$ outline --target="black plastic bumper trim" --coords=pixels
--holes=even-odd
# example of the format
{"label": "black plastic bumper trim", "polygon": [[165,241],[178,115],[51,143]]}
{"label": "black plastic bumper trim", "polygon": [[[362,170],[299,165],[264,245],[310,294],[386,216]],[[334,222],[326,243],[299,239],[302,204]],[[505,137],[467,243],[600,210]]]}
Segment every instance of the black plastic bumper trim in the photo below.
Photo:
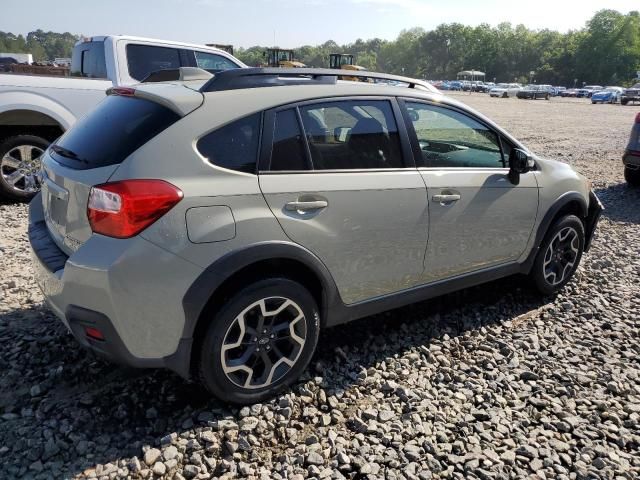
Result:
{"label": "black plastic bumper trim", "polygon": [[28,227],[28,235],[31,247],[37,257],[50,272],[55,272],[63,269],[69,257],[56,245],[52,238],[44,221],[34,223],[30,223]]}

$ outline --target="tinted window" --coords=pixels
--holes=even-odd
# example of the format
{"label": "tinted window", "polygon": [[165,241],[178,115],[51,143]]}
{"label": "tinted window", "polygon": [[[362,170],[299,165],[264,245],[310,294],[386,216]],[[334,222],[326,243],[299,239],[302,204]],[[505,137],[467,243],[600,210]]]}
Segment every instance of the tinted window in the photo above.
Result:
{"label": "tinted window", "polygon": [[500,144],[496,133],[474,119],[456,111],[440,107],[417,103],[407,102],[406,106],[418,139],[422,155],[423,164],[419,166],[434,167],[457,167],[502,168],[506,166],[501,153]]}
{"label": "tinted window", "polygon": [[303,140],[295,109],[278,112],[276,117],[270,168],[277,171],[296,170],[304,170],[308,169]]}
{"label": "tinted window", "polygon": [[107,78],[106,65],[104,49],[104,42],[88,42],[82,44],[75,49],[72,56],[71,75],[76,76],[90,78]]}
{"label": "tinted window", "polygon": [[179,49],[154,46],[130,44],[126,46],[129,74],[132,78],[141,81],[151,73],[160,70],[177,68],[181,67]]}
{"label": "tinted window", "polygon": [[196,51],[195,52],[195,57],[197,65],[200,68],[208,70],[226,70],[240,67],[228,59],[220,55]]}
{"label": "tinted window", "polygon": [[400,138],[391,105],[388,101],[340,101],[309,105],[300,109],[307,138],[309,143],[314,169],[378,169],[403,167]]}
{"label": "tinted window", "polygon": [[261,115],[255,114],[234,122],[204,136],[197,142],[198,151],[213,164],[228,169],[255,174],[260,133]]}
{"label": "tinted window", "polygon": [[156,103],[141,99],[114,95],[106,98],[89,114],[74,125],[52,148],[55,160],[66,166],[77,169],[90,169],[119,163],[152,138],[179,119],[176,113]]}

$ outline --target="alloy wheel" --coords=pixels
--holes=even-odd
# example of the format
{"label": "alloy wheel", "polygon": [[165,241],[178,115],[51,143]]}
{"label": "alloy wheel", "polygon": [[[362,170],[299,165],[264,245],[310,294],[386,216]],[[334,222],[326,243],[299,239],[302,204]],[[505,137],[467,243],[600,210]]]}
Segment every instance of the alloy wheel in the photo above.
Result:
{"label": "alloy wheel", "polygon": [[237,315],[225,333],[220,355],[222,368],[226,376],[234,385],[246,389],[257,389],[267,387],[277,382],[295,365],[305,345],[307,333],[305,316],[300,306],[290,299],[283,297],[268,297],[254,302]]}
{"label": "alloy wheel", "polygon": [[11,149],[4,155],[0,161],[0,173],[6,184],[11,188],[17,191],[27,193],[36,193],[39,189],[39,183],[37,174],[41,167],[41,158],[44,152],[42,148],[38,146],[25,144],[17,146]]}
{"label": "alloy wheel", "polygon": [[553,286],[561,284],[571,273],[578,257],[580,241],[577,231],[571,227],[565,227],[558,232],[551,241],[546,251],[543,264],[544,276],[546,281]]}

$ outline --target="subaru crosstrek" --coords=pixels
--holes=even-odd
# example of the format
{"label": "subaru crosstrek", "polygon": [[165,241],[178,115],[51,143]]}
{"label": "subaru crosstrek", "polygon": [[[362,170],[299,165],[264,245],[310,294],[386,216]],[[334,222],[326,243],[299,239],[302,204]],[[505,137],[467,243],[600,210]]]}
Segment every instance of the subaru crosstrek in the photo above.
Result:
{"label": "subaru crosstrek", "polygon": [[588,181],[566,164],[534,157],[522,144],[483,115],[417,81],[367,72],[349,73],[372,81],[340,81],[341,71],[302,69],[237,69],[214,75],[182,70],[176,80],[112,89],[103,102],[46,150],[43,161],[42,192],[31,202],[29,233],[37,279],[49,305],[80,343],[107,358],[137,367],[167,367],[185,377],[198,379],[216,396],[234,403],[260,402],[294,381],[310,362],[321,329],[512,274],[528,274],[541,292],[552,295],[570,280],[589,245],[602,208]]}

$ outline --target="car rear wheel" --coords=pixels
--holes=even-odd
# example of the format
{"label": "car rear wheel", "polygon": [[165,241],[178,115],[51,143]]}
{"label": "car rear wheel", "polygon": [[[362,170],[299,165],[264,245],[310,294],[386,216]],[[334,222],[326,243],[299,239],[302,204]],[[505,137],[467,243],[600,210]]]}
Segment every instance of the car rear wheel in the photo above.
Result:
{"label": "car rear wheel", "polygon": [[28,201],[39,191],[40,186],[37,174],[41,167],[41,158],[50,142],[41,137],[30,135],[18,135],[6,139],[0,143],[0,197],[12,201]]}
{"label": "car rear wheel", "polygon": [[257,282],[244,288],[226,302],[211,321],[201,346],[198,364],[198,371],[201,382],[212,394],[225,401],[238,404],[248,404],[260,402],[272,396],[296,380],[307,366],[314,352],[318,340],[320,325],[318,308],[312,295],[299,283],[283,278],[272,278]]}
{"label": "car rear wheel", "polygon": [[640,169],[637,169],[633,170],[627,167],[625,167],[624,173],[625,179],[628,185],[631,186],[635,187],[640,186]]}
{"label": "car rear wheel", "polygon": [[567,215],[555,222],[547,233],[540,247],[530,275],[535,285],[540,292],[546,295],[555,293],[564,287],[570,280],[574,274],[580,262],[584,248],[585,240],[584,227],[582,221],[574,215]]}

